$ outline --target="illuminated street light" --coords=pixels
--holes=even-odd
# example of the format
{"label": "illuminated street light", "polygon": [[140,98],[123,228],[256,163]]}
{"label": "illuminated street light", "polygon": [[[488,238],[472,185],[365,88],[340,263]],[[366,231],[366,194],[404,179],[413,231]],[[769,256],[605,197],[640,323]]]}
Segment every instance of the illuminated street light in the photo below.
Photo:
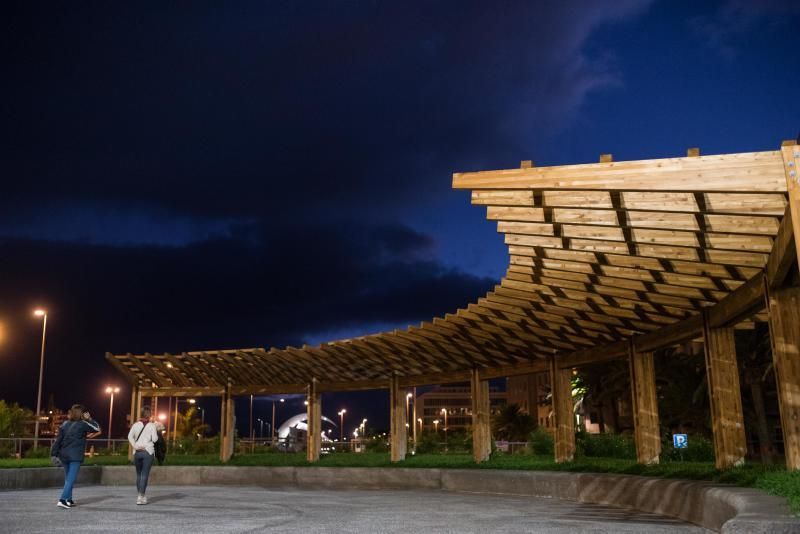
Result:
{"label": "illuminated street light", "polygon": [[343,441],[343,426],[344,426],[343,422],[344,414],[345,414],[347,410],[343,408],[343,409],[338,412],[338,414],[340,417],[340,441]]}
{"label": "illuminated street light", "polygon": [[120,392],[120,387],[115,387],[109,386],[105,388],[105,393],[110,395],[109,418],[107,436],[107,448],[110,449],[111,445],[113,414],[114,395]]}
{"label": "illuminated street light", "polygon": [[437,419],[433,421],[433,423],[435,427],[435,433],[439,434],[438,433],[438,425],[440,421]]}
{"label": "illuminated street light", "polygon": [[42,340],[41,347],[40,361],[39,378],[37,400],[34,446],[35,451],[38,447],[38,442],[41,413],[41,403],[44,361],[45,349],[46,332],[47,314],[45,310],[41,309],[37,309],[33,312],[34,316],[43,318]]}
{"label": "illuminated street light", "polygon": [[445,450],[447,450],[447,437],[448,427],[447,420],[448,414],[447,409],[443,408],[442,408],[440,413],[444,414],[444,428],[443,426],[445,441]]}
{"label": "illuminated street light", "polygon": [[163,413],[160,413],[158,416],[159,421],[163,422],[164,421],[167,419],[167,415]]}
{"label": "illuminated street light", "polygon": [[196,404],[196,399],[188,399],[188,402],[193,405]]}

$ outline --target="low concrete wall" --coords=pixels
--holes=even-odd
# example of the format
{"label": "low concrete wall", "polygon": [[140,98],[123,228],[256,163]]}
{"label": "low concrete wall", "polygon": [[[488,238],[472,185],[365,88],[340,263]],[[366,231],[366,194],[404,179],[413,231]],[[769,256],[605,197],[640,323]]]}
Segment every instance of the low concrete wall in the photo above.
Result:
{"label": "low concrete wall", "polygon": [[[51,487],[62,487],[64,483],[64,469],[59,467],[46,467],[44,468],[0,469],[0,490],[33,489]],[[81,466],[76,485],[95,485],[100,483],[102,472],[101,468],[97,466]]]}
{"label": "low concrete wall", "polygon": [[[514,471],[479,469],[460,470],[452,469],[288,467],[189,466],[153,467],[150,480],[152,485],[222,485],[340,489],[440,490],[458,492],[502,494],[564,499],[584,503],[604,504],[675,517],[715,531],[727,533],[800,533],[800,521],[791,517],[784,499],[768,495],[758,490],[691,481],[647,478],[637,476],[556,472]],[[56,468],[0,470],[0,489],[20,489],[60,486],[63,482],[63,472]],[[135,470],[130,466],[83,467],[79,481],[86,484],[135,485]]]}

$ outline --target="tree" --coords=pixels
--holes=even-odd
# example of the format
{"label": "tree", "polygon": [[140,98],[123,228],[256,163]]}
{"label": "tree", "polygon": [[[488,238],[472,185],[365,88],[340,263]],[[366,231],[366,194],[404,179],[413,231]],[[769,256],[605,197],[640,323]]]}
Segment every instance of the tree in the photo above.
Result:
{"label": "tree", "polygon": [[185,413],[179,413],[175,432],[177,438],[196,438],[199,436],[203,436],[210,428],[208,424],[203,424],[198,416],[198,412],[196,406],[192,406],[187,409]]}
{"label": "tree", "polygon": [[492,419],[492,426],[494,435],[496,439],[515,442],[527,441],[529,435],[536,426],[536,421],[533,416],[523,413],[518,404],[509,404],[502,407],[500,411]]}
{"label": "tree", "polygon": [[9,404],[0,399],[0,437],[22,437],[27,431],[25,423],[34,419],[34,413],[30,410],[21,406],[17,403]]}

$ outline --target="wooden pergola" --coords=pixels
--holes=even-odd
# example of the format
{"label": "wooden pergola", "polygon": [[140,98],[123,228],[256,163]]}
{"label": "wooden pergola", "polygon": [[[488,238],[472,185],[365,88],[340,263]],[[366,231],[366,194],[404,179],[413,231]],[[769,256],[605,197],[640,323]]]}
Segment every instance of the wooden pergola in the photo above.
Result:
{"label": "wooden pergola", "polygon": [[777,151],[704,156],[690,148],[687,157],[617,162],[605,154],[594,164],[536,167],[528,160],[515,169],[453,174],[453,188],[472,190],[472,203],[486,206],[509,248],[510,262],[506,275],[492,291],[465,308],[416,327],[326,343],[319,346],[191,352],[158,355],[108,354],[107,359],[133,383],[132,415],[135,419],[144,396],[222,396],[221,457],[226,461],[233,452],[233,396],[250,394],[305,393],[308,397],[308,459],[318,460],[321,434],[321,392],[388,388],[390,393],[392,461],[405,459],[407,438],[405,400],[408,387],[458,381],[472,382],[474,460],[485,461],[491,450],[488,379],[546,371],[550,371],[555,425],[556,462],[571,461],[575,449],[570,380],[574,367],[621,358],[630,362],[637,456],[641,463],[658,462],[660,441],[652,351],[696,339],[704,342],[717,467],[726,468],[743,462],[746,446],[733,328],[751,327],[754,321],[769,321],[788,468],[800,469],[800,185],[800,146],[788,141]]}

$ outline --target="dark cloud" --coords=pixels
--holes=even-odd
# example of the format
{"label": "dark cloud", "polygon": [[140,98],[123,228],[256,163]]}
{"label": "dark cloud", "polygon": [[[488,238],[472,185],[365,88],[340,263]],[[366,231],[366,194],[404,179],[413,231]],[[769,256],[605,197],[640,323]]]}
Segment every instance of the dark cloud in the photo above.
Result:
{"label": "dark cloud", "polygon": [[[74,367],[93,367],[101,362],[103,352],[153,352],[294,344],[301,344],[319,332],[340,330],[377,323],[401,326],[455,310],[491,288],[492,281],[449,269],[429,257],[430,238],[398,225],[368,226],[352,223],[340,226],[259,227],[241,231],[237,237],[196,243],[186,247],[116,247],[24,240],[7,240],[0,242],[4,255],[0,270],[0,319],[14,335],[0,346],[0,355],[11,368],[34,365],[38,339],[30,331],[37,326],[27,314],[36,305],[46,305],[50,312],[50,377]],[[57,386],[62,393],[72,386],[68,383]]]}

